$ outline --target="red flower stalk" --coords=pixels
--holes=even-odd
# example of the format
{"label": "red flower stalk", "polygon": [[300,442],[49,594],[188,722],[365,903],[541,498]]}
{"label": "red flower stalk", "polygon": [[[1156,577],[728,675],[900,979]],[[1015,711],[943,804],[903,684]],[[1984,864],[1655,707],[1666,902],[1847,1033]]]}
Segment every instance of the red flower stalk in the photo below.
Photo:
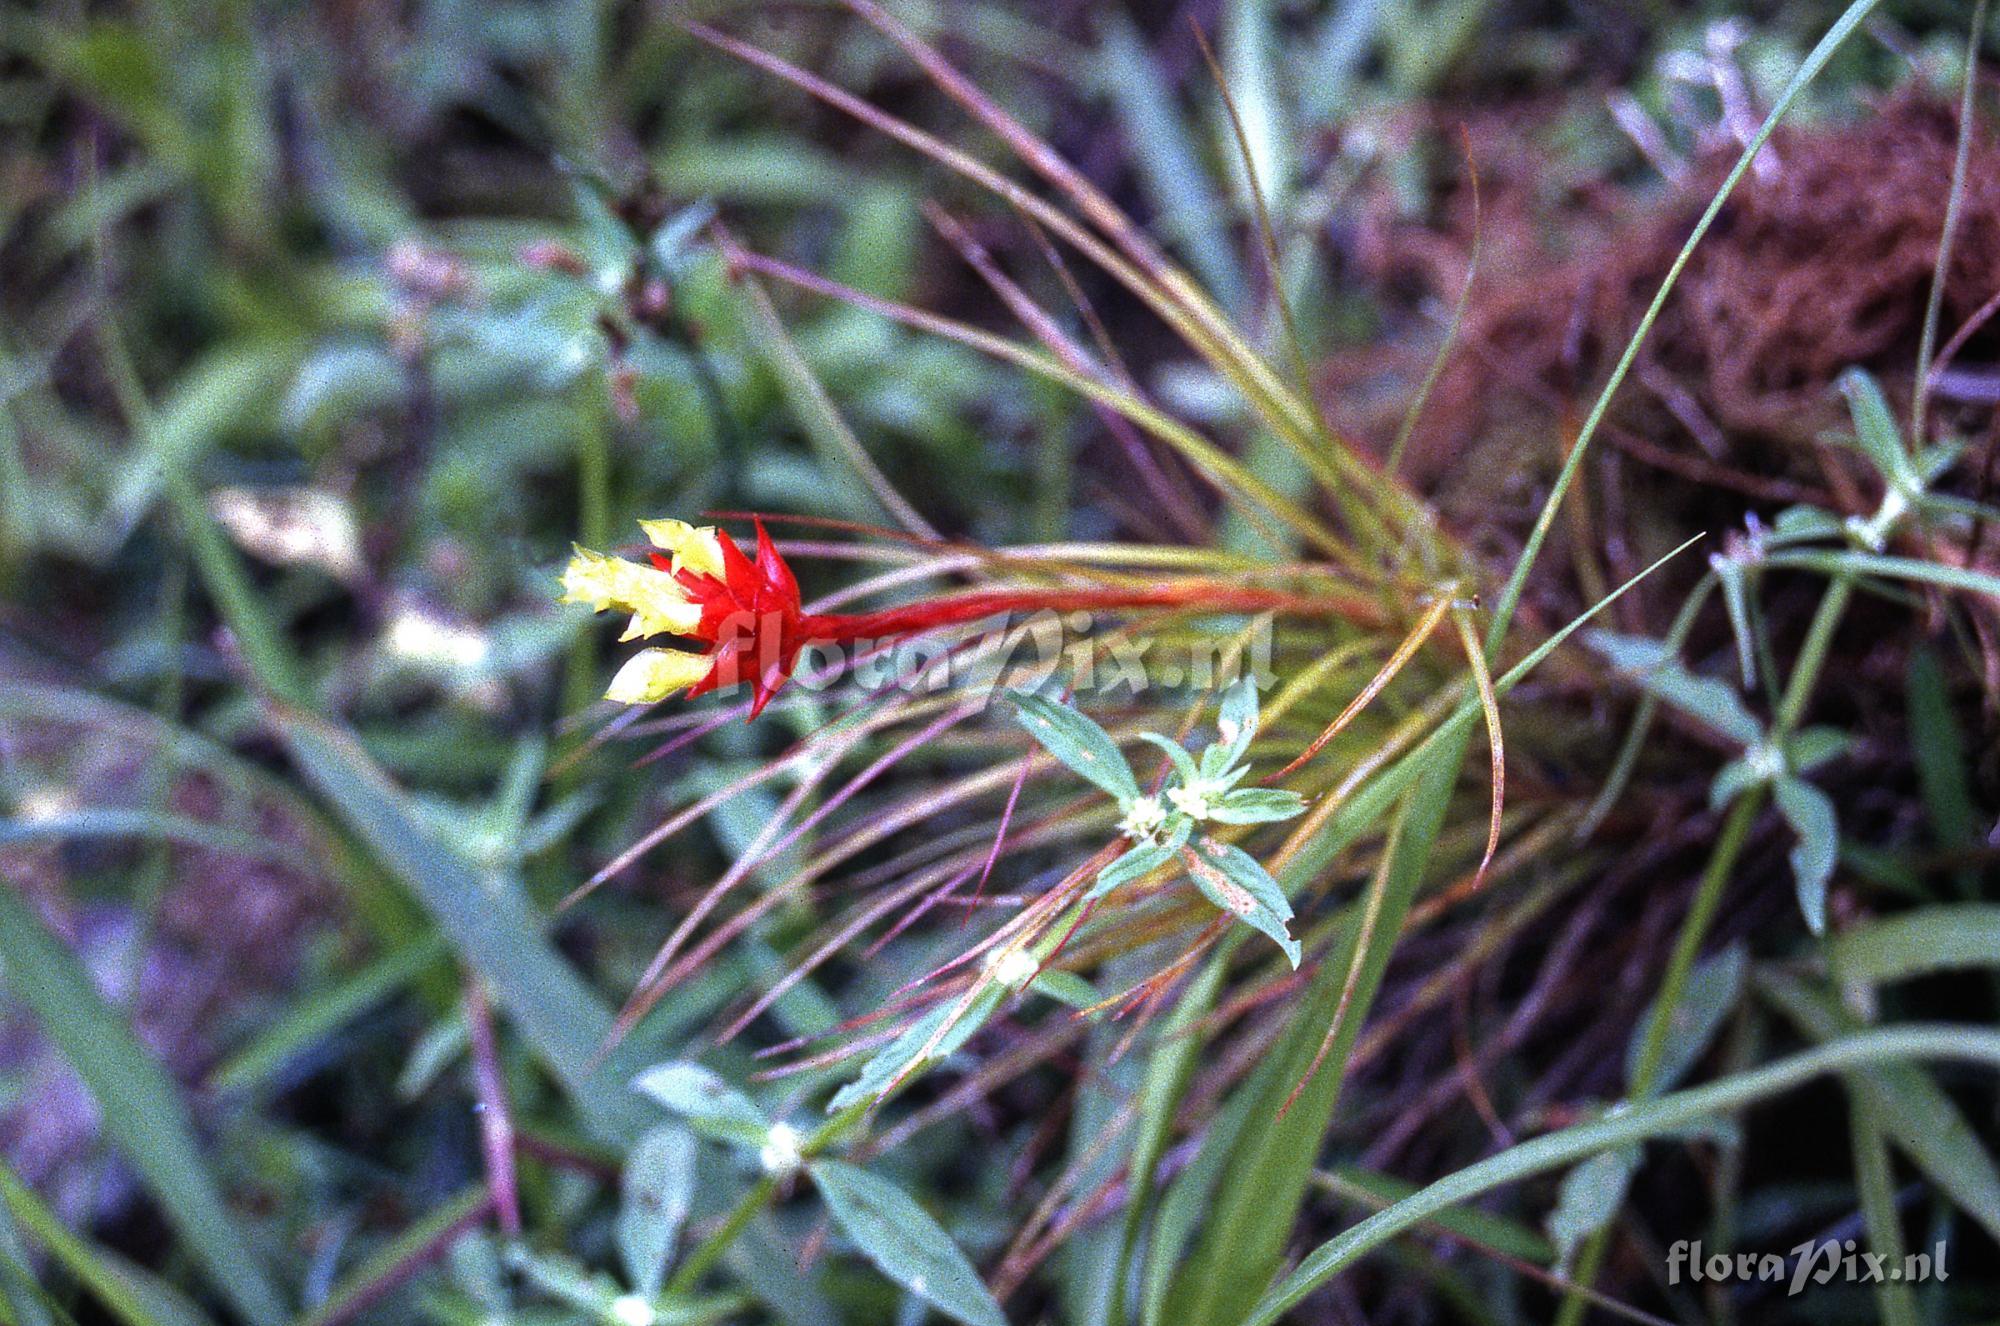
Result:
{"label": "red flower stalk", "polygon": [[1297,608],[1354,612],[1355,602],[1307,599],[1276,590],[1198,582],[1098,589],[979,591],[860,614],[808,614],[803,611],[796,579],[760,520],[756,520],[756,560],[747,559],[729,535],[713,527],[697,528],[677,520],[639,522],[659,552],[649,552],[650,567],[579,548],[563,574],[564,600],[633,615],[623,640],[673,633],[705,646],[701,653],[659,648],[644,649],[625,664],[612,681],[606,697],[626,703],[652,703],[682,689],[691,698],[750,679],[753,689],[750,717],[755,718],[789,679],[805,646],[891,640],[1011,612],[1060,612],[1175,607],[1231,612]]}

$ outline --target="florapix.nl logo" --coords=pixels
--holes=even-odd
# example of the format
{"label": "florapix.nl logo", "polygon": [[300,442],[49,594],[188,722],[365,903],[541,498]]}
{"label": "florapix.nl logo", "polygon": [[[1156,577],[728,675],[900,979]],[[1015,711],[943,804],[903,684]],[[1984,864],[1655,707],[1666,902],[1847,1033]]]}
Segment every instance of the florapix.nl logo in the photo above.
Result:
{"label": "florapix.nl logo", "polygon": [[1670,1246],[1667,1261],[1667,1283],[1673,1285],[1690,1282],[1784,1282],[1787,1294],[1798,1295],[1809,1285],[1824,1285],[1836,1280],[1853,1284],[1946,1281],[1945,1243],[1939,1240],[1930,1251],[1910,1253],[1898,1259],[1861,1248],[1855,1239],[1806,1240],[1786,1253],[1705,1253],[1700,1241],[1678,1241]]}

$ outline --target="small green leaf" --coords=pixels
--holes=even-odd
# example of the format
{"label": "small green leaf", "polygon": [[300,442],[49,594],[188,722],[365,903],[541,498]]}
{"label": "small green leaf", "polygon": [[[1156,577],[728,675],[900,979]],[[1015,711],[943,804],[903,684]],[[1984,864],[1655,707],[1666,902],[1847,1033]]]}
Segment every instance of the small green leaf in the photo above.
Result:
{"label": "small green leaf", "polygon": [[1146,732],[1140,734],[1142,739],[1157,747],[1167,754],[1173,765],[1181,785],[1190,786],[1202,780],[1202,772],[1194,758],[1180,743],[1158,733]]}
{"label": "small green leaf", "polygon": [[1103,996],[1091,983],[1075,973],[1061,970],[1043,970],[1031,982],[1029,988],[1078,1010],[1087,1009],[1102,1001]]}
{"label": "small green leaf", "polygon": [[[1171,860],[1177,851],[1178,844],[1158,843],[1143,843],[1133,847],[1101,870],[1092,886],[1085,896],[1086,902],[1101,897],[1124,884],[1141,877]],[[1179,837],[1184,841],[1187,834],[1185,817]]]}
{"label": "small green leaf", "polygon": [[1731,556],[1719,554],[1710,556],[1710,564],[1720,585],[1737,650],[1742,686],[1747,690],[1756,685],[1755,652],[1750,620],[1746,570],[1744,565]]}
{"label": "small green leaf", "polygon": [[685,1119],[698,1132],[713,1139],[762,1145],[771,1124],[765,1114],[756,1104],[710,1069],[688,1061],[675,1061],[650,1068],[633,1079],[633,1089],[647,1096],[667,1110]]}
{"label": "small green leaf", "polygon": [[[1648,1095],[1670,1090],[1703,1055],[1741,997],[1747,966],[1747,956],[1741,945],[1734,945],[1698,963],[1691,971],[1668,1026]],[[1638,1021],[1628,1046],[1625,1062],[1625,1078],[1628,1085],[1636,1080],[1653,1017],[1651,1006]]]}
{"label": "small green leaf", "polygon": [[1837,385],[1846,397],[1860,448],[1892,488],[1908,493],[1919,489],[1921,484],[1886,399],[1872,375],[1857,366],[1841,372]]}
{"label": "small green leaf", "polygon": [[[958,999],[946,999],[915,1022],[869,1060],[858,1078],[838,1090],[825,1108],[833,1115],[853,1104],[876,1097],[908,1069],[958,1007]],[[939,1062],[951,1055],[976,1033],[1009,992],[995,981],[979,993],[966,1008],[957,1013],[957,1020],[924,1058],[925,1064]]]}
{"label": "small green leaf", "polygon": [[1016,690],[1008,693],[1019,710],[1019,721],[1034,739],[1064,764],[1123,804],[1139,797],[1140,789],[1115,742],[1099,725],[1071,707],[1028,692]]}
{"label": "small green leaf", "polygon": [[1255,680],[1246,676],[1225,692],[1221,702],[1218,721],[1219,747],[1227,753],[1221,760],[1223,768],[1232,767],[1242,759],[1258,731],[1260,720],[1259,697]]}
{"label": "small green leaf", "polygon": [[691,1208],[696,1174],[697,1140],[689,1130],[677,1124],[664,1124],[645,1133],[625,1159],[616,1232],[617,1244],[629,1282],[642,1297],[654,1298],[660,1291],[676,1237]]}
{"label": "small green leaf", "polygon": [[1691,674],[1661,641],[1597,630],[1586,633],[1586,642],[1643,689],[1719,733],[1747,746],[1762,741],[1763,729],[1733,688],[1719,681]]}
{"label": "small green leaf", "polygon": [[1280,789],[1246,788],[1230,792],[1217,802],[1209,818],[1219,823],[1237,825],[1281,821],[1296,817],[1306,809],[1306,803],[1298,793]]}
{"label": "small green leaf", "polygon": [[1711,782],[1708,801],[1711,810],[1721,811],[1745,791],[1766,781],[1766,773],[1755,766],[1750,760],[1739,758],[1724,765]]}
{"label": "small green leaf", "polygon": [[1300,944],[1289,935],[1286,925],[1294,913],[1282,890],[1261,865],[1240,849],[1205,836],[1192,848],[1190,873],[1199,889],[1218,906],[1236,916],[1277,943],[1295,969],[1301,958]]}
{"label": "small green leaf", "polygon": [[1607,1225],[1620,1208],[1642,1155],[1639,1146],[1626,1146],[1600,1153],[1569,1170],[1560,1187],[1558,1201],[1547,1222],[1547,1232],[1557,1248],[1557,1266],[1566,1273],[1574,1252],[1585,1239]]}
{"label": "small green leaf", "polygon": [[867,1259],[892,1281],[966,1326],[1006,1326],[1005,1316],[967,1259],[941,1226],[898,1186],[855,1166],[829,1159],[811,1163],[808,1169],[835,1222]]}
{"label": "small green leaf", "polygon": [[1827,884],[1833,872],[1838,853],[1838,828],[1831,800],[1816,787],[1795,778],[1783,777],[1774,783],[1775,804],[1800,839],[1789,855],[1800,907],[1812,934],[1824,934]]}
{"label": "small green leaf", "polygon": [[1783,743],[1787,768],[1794,773],[1803,774],[1850,751],[1856,743],[1850,735],[1837,729],[1825,726],[1815,726],[1802,729]]}
{"label": "small green leaf", "polygon": [[1773,522],[1771,542],[1779,544],[1843,538],[1844,528],[1839,518],[1821,509],[1808,506],[1794,506],[1781,511]]}

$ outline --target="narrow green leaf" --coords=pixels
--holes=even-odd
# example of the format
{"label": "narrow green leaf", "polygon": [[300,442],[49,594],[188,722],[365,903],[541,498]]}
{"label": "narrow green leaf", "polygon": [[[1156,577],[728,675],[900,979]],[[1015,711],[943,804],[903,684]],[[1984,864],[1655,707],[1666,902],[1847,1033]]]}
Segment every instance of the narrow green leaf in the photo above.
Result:
{"label": "narrow green leaf", "polygon": [[[1690,972],[1679,1002],[1666,1026],[1665,1036],[1648,1090],[1651,1095],[1673,1088],[1703,1055],[1740,999],[1747,969],[1747,954],[1740,945],[1734,945],[1697,964]],[[1655,1015],[1656,1001],[1639,1020],[1627,1047],[1624,1072],[1628,1086],[1637,1081],[1647,1037]]]}
{"label": "narrow green leaf", "polygon": [[1547,1220],[1547,1232],[1557,1248],[1557,1266],[1567,1273],[1576,1250],[1586,1238],[1607,1226],[1616,1215],[1642,1158],[1639,1146],[1629,1145],[1602,1152],[1573,1167],[1560,1186],[1557,1204]]}
{"label": "narrow green leaf", "polygon": [[491,1199],[483,1183],[463,1189],[457,1195],[406,1228],[336,1283],[326,1299],[298,1321],[297,1326],[322,1326],[329,1321],[349,1321],[381,1296],[384,1284],[396,1284],[412,1262],[433,1254],[432,1250],[440,1241],[471,1225],[489,1209]]}
{"label": "narrow green leaf", "polygon": [[[1540,1230],[1509,1217],[1476,1208],[1461,1208],[1439,1213],[1430,1224],[1502,1254],[1538,1266],[1550,1266],[1556,1261],[1556,1249]],[[1366,1203],[1370,1210],[1379,1210],[1417,1192],[1420,1186],[1391,1176],[1348,1164],[1315,1176],[1330,1193]]]}
{"label": "narrow green leaf", "polygon": [[1838,388],[1847,399],[1859,446],[1891,488],[1907,492],[1918,487],[1917,478],[1901,434],[1885,397],[1873,376],[1861,367],[1851,367],[1841,373],[1837,381]]}
{"label": "narrow green leaf", "polygon": [[[1943,1193],[1980,1224],[1990,1237],[2000,1238],[2000,1167],[1954,1103],[1927,1072],[1912,1064],[1886,1063],[1847,1074],[1850,1089],[1868,1095],[1889,1127],[1888,1139]],[[1756,977],[1759,991],[1810,1038],[1830,1045],[1859,1031],[1858,1022],[1826,991],[1813,988],[1774,969],[1762,968]]]}
{"label": "narrow green leaf", "polygon": [[1765,565],[1776,568],[1798,568],[1816,571],[1831,577],[1850,576],[1869,576],[1937,585],[1944,588],[1966,591],[2000,600],[2000,576],[1972,569],[1919,559],[1874,554],[1851,550],[1842,552],[1822,551],[1775,552],[1767,557]]}
{"label": "narrow green leaf", "polygon": [[962,1012],[957,1010],[958,999],[946,999],[917,1020],[867,1062],[858,1078],[838,1090],[826,1106],[828,1114],[837,1114],[851,1106],[875,1098],[909,1068],[949,1018],[957,1017],[945,1034],[924,1056],[924,1063],[937,1063],[954,1053],[981,1028],[1008,993],[996,982],[983,989]]}
{"label": "narrow green leaf", "polygon": [[1824,933],[1827,884],[1832,875],[1838,856],[1838,829],[1832,802],[1825,794],[1812,785],[1796,778],[1781,777],[1772,784],[1776,805],[1799,839],[1789,855],[1800,907],[1810,931],[1816,935]]}
{"label": "narrow green leaf", "polygon": [[1218,744],[1225,753],[1219,758],[1223,769],[1235,766],[1247,752],[1259,729],[1260,715],[1259,693],[1254,678],[1245,676],[1223,693],[1218,716]]}
{"label": "narrow green leaf", "polygon": [[1941,971],[1980,967],[2000,968],[2000,904],[1965,904],[1924,907],[1889,917],[1865,921],[1846,928],[1829,941],[1828,955],[1831,969],[1840,981],[1873,985],[1897,981]]}
{"label": "narrow green leaf", "polygon": [[222,1091],[245,1090],[265,1083],[303,1050],[328,1036],[412,982],[449,952],[442,937],[432,932],[373,961],[330,988],[301,997],[283,1017],[223,1063],[209,1078],[210,1087]]}
{"label": "narrow green leaf", "polygon": [[1762,741],[1763,727],[1748,711],[1737,692],[1725,683],[1691,674],[1661,641],[1595,629],[1586,634],[1586,642],[1645,691],[1723,735],[1747,746]]}
{"label": "narrow green leaf", "polygon": [[232,1215],[203,1157],[177,1088],[138,1040],[126,1020],[103,1000],[73,953],[60,943],[13,886],[0,886],[0,966],[8,987],[34,1013],[45,1035],[58,1046],[96,1100],[105,1130],[133,1166],[193,1254],[238,1312],[258,1326],[276,1326],[287,1319],[286,1311]]}
{"label": "narrow green leaf", "polygon": [[1085,897],[1086,901],[1102,897],[1124,884],[1141,877],[1174,859],[1176,848],[1165,843],[1143,843],[1134,846],[1102,869]]}
{"label": "narrow green leaf", "polygon": [[615,1238],[629,1281],[639,1295],[651,1299],[659,1294],[675,1241],[692,1205],[696,1173],[697,1143],[693,1133],[675,1123],[653,1128],[640,1138],[625,1160]]}
{"label": "narrow green leaf", "polygon": [[[1414,780],[1391,809],[1377,914],[1372,928],[1363,923],[1363,903],[1349,904],[1333,943],[1279,1041],[1237,1094],[1251,1101],[1247,1124],[1228,1157],[1201,1236],[1179,1271],[1161,1314],[1173,1326],[1238,1326],[1280,1266],[1344,1080],[1347,1057],[1370,1008],[1450,807],[1479,708],[1473,704],[1464,721],[1412,754]],[[1310,846],[1287,862],[1284,879],[1295,889],[1325,862]],[[1317,1074],[1282,1113],[1339,1015],[1342,1022]],[[1340,832],[1337,815],[1322,836],[1328,841]],[[1379,805],[1369,819],[1385,813]]]}
{"label": "narrow green leaf", "polygon": [[1183,786],[1192,785],[1202,778],[1202,770],[1190,753],[1181,743],[1159,733],[1143,732],[1140,737],[1166,754],[1174,768],[1179,783]]}
{"label": "narrow green leaf", "polygon": [[1748,759],[1740,758],[1728,762],[1718,771],[1710,785],[1708,803],[1711,810],[1718,811],[1724,809],[1745,792],[1762,784],[1766,779],[1766,771],[1760,769]]}
{"label": "narrow green leaf", "polygon": [[624,1086],[631,1074],[631,1040],[605,1055],[613,1027],[611,1011],[558,953],[543,932],[543,920],[529,908],[516,879],[479,870],[437,833],[348,731],[284,704],[271,704],[268,714],[298,767],[338,813],[415,895],[462,960],[475,972],[594,1127],[607,1140],[633,1141],[648,1124],[644,1111]]}
{"label": "narrow green leaf", "polygon": [[1019,721],[1035,740],[1068,767],[1123,804],[1139,797],[1140,789],[1115,742],[1101,727],[1074,708],[1025,691],[1009,691],[1009,697],[1017,707]]}
{"label": "narrow green leaf", "polygon": [[1101,1001],[1103,997],[1100,991],[1088,981],[1075,973],[1061,970],[1044,970],[1034,977],[1028,988],[1048,996],[1069,1007],[1080,1010],[1088,1009]]}
{"label": "narrow green leaf", "polygon": [[814,1182],[839,1228],[886,1277],[966,1326],[1007,1326],[1004,1314],[959,1248],[930,1215],[898,1186],[855,1166],[822,1159],[808,1165]]}
{"label": "narrow green leaf", "polygon": [[32,1238],[115,1318],[131,1326],[213,1326],[209,1319],[172,1286],[75,1232],[4,1164],[0,1162],[0,1203]]}
{"label": "narrow green leaf", "polygon": [[1802,729],[1783,743],[1787,769],[1796,774],[1803,774],[1845,754],[1856,744],[1850,735],[1838,729],[1825,726],[1813,726]]}
{"label": "narrow green leaf", "polygon": [[1641,1103],[1599,1119],[1522,1143],[1454,1172],[1320,1245],[1254,1306],[1241,1326],[1275,1326],[1309,1294],[1348,1266],[1435,1214],[1468,1203],[1499,1187],[1562,1168],[1603,1150],[1644,1141],[1782,1094],[1829,1072],[1922,1059],[1968,1061],[2000,1069],[2000,1032],[1978,1027],[1914,1024],[1891,1029],[1860,1032],[1748,1072]]}
{"label": "narrow green leaf", "polygon": [[1218,801],[1209,818],[1219,823],[1237,825],[1281,821],[1293,818],[1305,812],[1306,804],[1298,793],[1283,789],[1244,788],[1230,792]]}
{"label": "narrow green leaf", "polygon": [[1732,557],[1715,553],[1709,560],[1723,594],[1726,611],[1736,646],[1742,687],[1747,691],[1756,685],[1755,647],[1750,619],[1747,580],[1744,564]]}
{"label": "narrow green leaf", "polygon": [[695,1130],[718,1140],[744,1142],[756,1147],[763,1144],[771,1122],[757,1105],[713,1071],[693,1062],[679,1061],[653,1067],[633,1078],[633,1088],[688,1122]]}

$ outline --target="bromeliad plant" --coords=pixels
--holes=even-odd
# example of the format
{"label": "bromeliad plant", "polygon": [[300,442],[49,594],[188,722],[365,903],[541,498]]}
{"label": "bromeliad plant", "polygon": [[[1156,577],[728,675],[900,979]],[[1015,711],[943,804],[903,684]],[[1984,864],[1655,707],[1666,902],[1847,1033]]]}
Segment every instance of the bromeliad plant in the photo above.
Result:
{"label": "bromeliad plant", "polygon": [[[1216,531],[1199,502],[1175,506],[1191,546],[1027,548],[998,560],[943,547],[873,469],[822,395],[800,392],[808,413],[916,542],[896,545],[894,570],[841,592],[856,597],[993,569],[1042,583],[974,590],[856,615],[810,610],[760,522],[754,562],[721,531],[657,522],[650,567],[580,550],[564,581],[569,598],[633,616],[629,639],[675,634],[704,646],[700,654],[648,648],[621,669],[610,697],[636,703],[748,681],[754,716],[787,681],[804,646],[947,633],[1007,611],[1096,607],[1130,614],[1147,627],[1229,640],[1249,613],[1283,618],[1270,701],[1240,686],[1222,698],[1217,737],[1197,755],[1152,728],[1190,730],[1205,708],[1136,697],[1137,721],[1099,723],[1034,691],[1012,697],[1034,742],[1116,802],[1116,825],[1098,804],[1065,802],[978,747],[949,744],[981,708],[953,694],[875,696],[786,755],[690,802],[602,873],[620,869],[733,797],[789,776],[790,787],[725,873],[679,920],[626,1011],[626,1027],[725,943],[768,934],[767,918],[870,850],[869,889],[810,936],[786,944],[786,971],[732,1018],[725,1040],[768,1013],[876,927],[870,955],[936,907],[964,902],[1002,868],[1027,874],[1004,920],[970,943],[937,936],[942,960],[899,984],[866,987],[873,1012],[831,1029],[800,1029],[781,1048],[826,1047],[782,1069],[833,1113],[808,1147],[885,1147],[1084,1038],[1090,1079],[1107,1074],[1129,1044],[1064,1020],[1023,1023],[1013,1052],[872,1139],[861,1132],[901,1090],[1037,991],[1085,1012],[1171,1008],[1166,1031],[1148,1048],[1142,1090],[1119,1121],[1078,1095],[1070,1161],[998,1270],[1001,1287],[1015,1284],[1064,1236],[1090,1242],[1102,1294],[1076,1320],[1273,1322],[1365,1245],[1330,1244],[1269,1294],[1393,949],[1406,930],[1439,923],[1577,831],[1586,808],[1558,794],[1515,816],[1518,851],[1502,848],[1500,699],[1593,612],[1519,653],[1508,633],[1557,511],[1636,352],[1636,336],[1569,448],[1523,548],[1478,630],[1463,588],[1493,580],[1403,486],[1325,424],[1303,370],[1294,383],[1242,327],[1258,321],[1303,366],[1278,282],[1263,309],[1226,312],[1104,196],[874,0],[846,0],[1072,206],[1023,191],[988,165],[766,51],[698,25],[695,33],[1007,199],[1040,240],[1082,255],[1153,311],[1247,407],[1244,460],[1152,402],[1105,345],[1086,349],[950,222],[939,226],[1033,335],[1020,342],[864,293],[720,240],[751,309],[770,313],[763,279],[843,301],[1007,361],[1083,395],[1125,447],[1149,494],[1191,477],[1215,490],[1235,537]],[[847,821],[828,820],[904,759],[957,749],[978,759]],[[1786,108],[1870,7],[1857,3],[1801,69],[1695,229],[1696,244]],[[1493,747],[1492,812],[1472,814],[1459,784],[1482,714]],[[693,1263],[705,1269],[775,1193],[769,1182],[752,1189]],[[1149,790],[1120,750],[1124,733],[1162,748],[1167,766]],[[1281,767],[1282,790],[1245,786],[1256,744]],[[725,900],[758,870],[763,892],[697,937]],[[1091,1229],[1056,1226],[1059,1195],[1080,1212],[1120,1211]],[[928,1276],[900,1281],[963,1321],[987,1316],[925,1292]],[[1176,1144],[1195,1157],[1170,1183],[1162,1161]],[[1227,1027],[1237,1036],[1215,1067],[1197,1065]],[[1139,983],[1107,1000],[1084,975]],[[1285,966],[1245,939],[1254,929],[1282,947]],[[1747,826],[1758,796],[1734,801],[1729,824]],[[1655,1027],[1679,1011],[1672,972]],[[1453,988],[1447,981],[1412,1002],[1413,1017]],[[1251,152],[1243,152],[1251,197],[1263,207]],[[1419,901],[1424,884],[1447,872],[1454,883]],[[1431,647],[1449,618],[1457,649]],[[1634,1094],[1657,1077],[1642,1055]],[[937,824],[915,845],[895,835]]]}
{"label": "bromeliad plant", "polygon": [[674,635],[705,646],[703,653],[652,647],[633,655],[613,678],[605,698],[625,704],[651,704],[683,691],[689,699],[747,682],[753,687],[748,717],[755,719],[791,677],[806,647],[886,642],[1015,613],[1054,613],[1176,608],[1218,613],[1276,612],[1343,613],[1366,620],[1372,615],[1368,605],[1347,594],[1305,595],[1196,577],[1118,587],[974,592],[860,614],[809,613],[804,609],[795,575],[758,517],[755,561],[746,558],[731,537],[714,526],[696,527],[677,518],[639,521],[653,548],[645,565],[578,546],[561,577],[564,601],[631,617],[621,641]]}

